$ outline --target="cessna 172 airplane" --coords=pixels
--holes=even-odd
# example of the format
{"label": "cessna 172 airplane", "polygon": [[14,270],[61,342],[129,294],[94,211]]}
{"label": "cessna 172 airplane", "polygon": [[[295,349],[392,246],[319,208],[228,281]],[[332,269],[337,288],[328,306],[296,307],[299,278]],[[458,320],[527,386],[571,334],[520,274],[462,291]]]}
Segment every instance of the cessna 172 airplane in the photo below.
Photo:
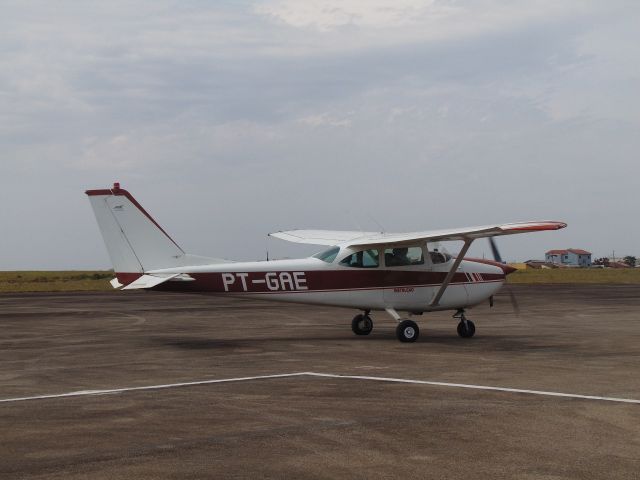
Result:
{"label": "cessna 172 airplane", "polygon": [[[236,262],[187,254],[128,192],[115,183],[112,189],[86,190],[92,206],[116,274],[111,283],[114,288],[125,290],[139,289],[223,294],[241,297],[353,308],[362,312],[352,319],[352,330],[357,335],[368,335],[374,329],[370,311],[385,311],[398,322],[395,335],[402,342],[415,342],[419,335],[418,324],[398,312],[406,312],[407,316],[442,310],[456,310],[455,318],[460,319],[456,332],[463,338],[471,338],[475,332],[475,324],[464,315],[466,309],[492,298],[505,282],[506,275],[515,270],[501,261],[492,237],[565,228],[566,223],[549,221],[529,222],[407,233],[311,230],[280,231],[269,235],[278,239],[305,244],[324,245],[327,249],[309,258],[290,260]],[[496,261],[464,258],[470,246],[478,238],[490,239]],[[464,241],[458,256],[453,256],[428,247],[439,241]]]}

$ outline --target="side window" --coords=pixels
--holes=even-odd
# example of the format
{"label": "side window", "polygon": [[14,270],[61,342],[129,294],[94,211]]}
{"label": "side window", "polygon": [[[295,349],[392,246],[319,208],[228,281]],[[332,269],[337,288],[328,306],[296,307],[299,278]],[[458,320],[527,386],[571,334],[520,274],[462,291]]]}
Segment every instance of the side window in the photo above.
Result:
{"label": "side window", "polygon": [[379,266],[379,256],[378,251],[373,249],[368,249],[370,250],[365,250],[354,253],[346,257],[340,261],[340,265],[345,266],[357,268],[374,268]]}
{"label": "side window", "polygon": [[389,267],[397,266],[420,265],[424,264],[423,252],[421,247],[396,247],[396,248],[385,249],[385,265]]}

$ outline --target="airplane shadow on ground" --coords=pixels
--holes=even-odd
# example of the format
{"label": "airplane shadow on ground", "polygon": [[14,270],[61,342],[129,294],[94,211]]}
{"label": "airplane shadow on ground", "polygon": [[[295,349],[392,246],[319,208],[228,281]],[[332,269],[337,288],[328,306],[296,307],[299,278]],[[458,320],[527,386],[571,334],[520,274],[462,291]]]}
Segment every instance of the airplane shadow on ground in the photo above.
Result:
{"label": "airplane shadow on ground", "polygon": [[293,336],[291,337],[270,337],[231,339],[198,338],[190,337],[158,338],[151,339],[152,343],[175,348],[193,350],[205,350],[209,349],[224,350],[229,350],[243,348],[260,348],[264,349],[270,345],[317,342],[328,342],[335,343],[349,339],[349,337],[339,336],[332,337],[302,338]]}
{"label": "airplane shadow on ground", "polygon": [[[302,338],[298,336],[269,336],[235,339],[187,337],[156,337],[148,340],[157,346],[188,350],[212,350],[231,353],[235,350],[250,349],[262,350],[277,349],[288,343],[295,348],[296,344],[313,345],[324,348],[333,343],[337,348],[352,347],[360,349],[368,344],[377,349],[382,345],[399,346],[409,351],[422,351],[430,346],[451,347],[452,351],[475,351],[485,354],[492,352],[501,353],[509,353],[516,352],[522,355],[545,353],[567,355],[590,355],[588,348],[578,343],[558,342],[550,336],[547,344],[544,339],[522,335],[495,335],[483,334],[471,339],[463,339],[454,335],[440,334],[422,335],[416,343],[400,344],[392,331],[373,334],[368,337],[359,337],[346,334]],[[609,353],[619,355],[620,351]]]}

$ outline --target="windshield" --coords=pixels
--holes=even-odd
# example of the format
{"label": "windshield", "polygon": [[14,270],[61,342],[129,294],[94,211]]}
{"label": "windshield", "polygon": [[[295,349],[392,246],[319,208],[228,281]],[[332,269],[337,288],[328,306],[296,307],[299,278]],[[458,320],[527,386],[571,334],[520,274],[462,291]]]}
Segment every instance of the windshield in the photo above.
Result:
{"label": "windshield", "polygon": [[341,248],[337,247],[332,247],[329,249],[321,252],[314,255],[313,256],[313,257],[321,260],[327,263],[332,263],[335,259]]}

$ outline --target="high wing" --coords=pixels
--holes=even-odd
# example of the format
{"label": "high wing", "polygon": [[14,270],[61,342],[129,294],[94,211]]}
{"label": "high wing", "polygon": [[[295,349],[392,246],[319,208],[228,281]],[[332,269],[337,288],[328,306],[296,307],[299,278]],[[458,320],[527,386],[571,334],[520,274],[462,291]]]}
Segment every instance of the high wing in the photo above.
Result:
{"label": "high wing", "polygon": [[324,245],[351,244],[351,242],[365,238],[369,238],[382,234],[379,232],[346,231],[318,230],[290,230],[288,231],[281,231],[268,234],[269,236],[290,242],[317,245]]}
{"label": "high wing", "polygon": [[566,223],[554,221],[535,221],[483,226],[458,228],[454,229],[426,231],[407,233],[392,233],[320,230],[295,230],[270,233],[269,236],[292,242],[299,243],[320,245],[366,246],[384,244],[403,244],[418,241],[451,241],[458,240],[467,241],[479,238],[561,229],[567,227]]}

